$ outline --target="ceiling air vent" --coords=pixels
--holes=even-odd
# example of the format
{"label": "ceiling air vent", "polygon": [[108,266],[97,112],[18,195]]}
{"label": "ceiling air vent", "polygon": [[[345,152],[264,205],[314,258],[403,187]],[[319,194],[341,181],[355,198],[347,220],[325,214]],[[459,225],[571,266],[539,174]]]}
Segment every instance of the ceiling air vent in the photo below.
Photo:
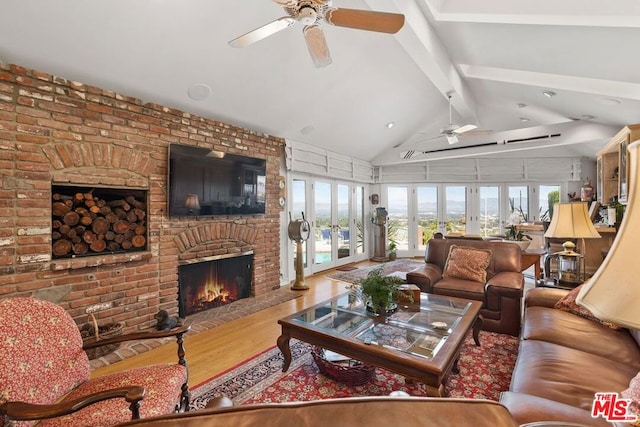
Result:
{"label": "ceiling air vent", "polygon": [[449,147],[427,151],[418,151],[412,150],[401,153],[401,157],[405,159],[410,159],[418,155],[452,151],[480,147],[485,147],[495,145],[502,145],[522,143],[536,141],[540,141],[561,136],[561,133],[551,134],[523,138],[489,142],[471,145],[472,146],[461,146]]}

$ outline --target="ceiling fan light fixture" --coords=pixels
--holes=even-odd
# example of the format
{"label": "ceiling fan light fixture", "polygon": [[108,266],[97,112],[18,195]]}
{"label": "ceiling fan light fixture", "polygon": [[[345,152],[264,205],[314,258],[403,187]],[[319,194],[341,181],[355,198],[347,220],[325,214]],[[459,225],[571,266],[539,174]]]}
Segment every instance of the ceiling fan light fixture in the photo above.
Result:
{"label": "ceiling fan light fixture", "polygon": [[450,135],[449,134],[445,135],[446,138],[448,143],[451,145],[457,143],[458,141],[458,139],[456,135]]}
{"label": "ceiling fan light fixture", "polygon": [[318,17],[316,10],[309,6],[301,8],[299,12],[298,19],[302,24],[307,25],[311,25],[315,23]]}

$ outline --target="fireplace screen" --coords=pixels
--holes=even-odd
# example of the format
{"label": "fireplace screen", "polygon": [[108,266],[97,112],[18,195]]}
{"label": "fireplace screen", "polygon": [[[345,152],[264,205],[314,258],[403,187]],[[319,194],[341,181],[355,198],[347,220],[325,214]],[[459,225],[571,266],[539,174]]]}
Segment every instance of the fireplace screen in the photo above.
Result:
{"label": "fireplace screen", "polygon": [[228,304],[237,300],[249,297],[251,293],[253,272],[253,255],[244,255],[228,258],[223,258],[179,266],[179,315],[183,318],[191,314]]}

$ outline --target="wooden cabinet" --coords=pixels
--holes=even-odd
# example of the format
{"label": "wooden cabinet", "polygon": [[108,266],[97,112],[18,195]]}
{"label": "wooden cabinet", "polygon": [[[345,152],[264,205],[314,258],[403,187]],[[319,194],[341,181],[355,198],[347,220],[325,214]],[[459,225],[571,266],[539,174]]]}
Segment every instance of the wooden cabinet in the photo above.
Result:
{"label": "wooden cabinet", "polygon": [[621,203],[626,204],[628,189],[628,169],[627,165],[628,151],[627,147],[632,142],[640,139],[640,124],[630,125],[625,127],[609,141],[610,142],[597,153],[597,193],[598,201],[603,204],[608,204],[614,197]]}

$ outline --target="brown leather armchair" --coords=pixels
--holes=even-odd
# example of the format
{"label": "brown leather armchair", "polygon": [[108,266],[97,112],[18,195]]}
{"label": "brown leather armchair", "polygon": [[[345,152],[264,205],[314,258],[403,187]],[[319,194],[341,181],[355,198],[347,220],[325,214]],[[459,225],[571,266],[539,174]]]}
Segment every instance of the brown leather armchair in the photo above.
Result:
{"label": "brown leather armchair", "polygon": [[[521,324],[521,303],[524,285],[524,277],[521,271],[521,251],[518,245],[506,242],[456,239],[433,239],[428,242],[425,254],[425,264],[412,271],[407,273],[407,283],[416,284],[424,292],[481,301],[483,305],[480,313],[484,318],[483,329],[489,331],[519,336]],[[449,252],[452,245],[492,250],[492,255],[490,263],[486,270],[486,282],[479,282],[442,276]]]}

